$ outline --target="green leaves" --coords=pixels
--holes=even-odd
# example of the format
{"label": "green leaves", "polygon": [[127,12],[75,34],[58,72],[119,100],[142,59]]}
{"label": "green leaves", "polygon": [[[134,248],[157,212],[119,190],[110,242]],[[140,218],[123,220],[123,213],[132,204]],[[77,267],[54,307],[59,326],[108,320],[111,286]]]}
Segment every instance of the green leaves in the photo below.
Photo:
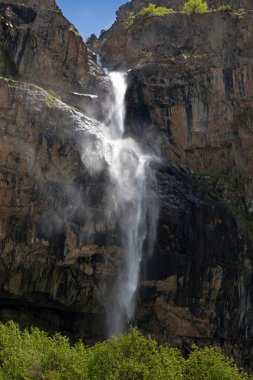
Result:
{"label": "green leaves", "polygon": [[148,7],[143,8],[139,13],[140,16],[148,16],[148,17],[152,16],[156,16],[161,17],[168,14],[174,13],[173,9],[168,8],[163,6],[160,6],[156,7],[156,5],[152,3],[149,3]]}
{"label": "green leaves", "polygon": [[131,13],[130,15],[124,22],[125,27],[130,28],[139,20],[143,18],[147,18],[156,16],[158,17],[162,17],[169,14],[176,13],[173,9],[162,6],[158,6],[158,7],[154,4],[153,3],[149,3],[147,7],[142,8],[139,12],[135,13]]}
{"label": "green leaves", "polygon": [[1,364],[0,373],[0,380],[2,375],[4,379],[19,380],[42,379],[47,378],[51,380],[87,380],[86,370],[87,366],[86,360],[88,356],[87,352],[83,345],[79,343],[71,347],[68,339],[58,334],[53,337],[49,337],[46,333],[36,328],[32,328],[28,330],[21,331],[15,322],[10,322],[5,325],[0,324],[0,360]]}
{"label": "green leaves", "polygon": [[218,7],[218,11],[232,11],[232,9],[230,5],[222,5]]}
{"label": "green leaves", "polygon": [[240,372],[238,368],[235,365],[232,359],[227,358],[222,354],[220,349],[213,347],[207,347],[202,349],[196,348],[193,349],[185,363],[185,380],[202,380],[204,374],[205,380],[245,380],[248,378],[246,374]]}
{"label": "green leaves", "polygon": [[208,12],[208,6],[206,2],[202,0],[188,0],[184,5],[183,9],[183,13],[190,15],[197,13],[204,13]]}
{"label": "green leaves", "polygon": [[4,325],[0,323],[0,380],[108,380],[235,380],[248,380],[247,375],[239,371],[232,360],[225,357],[219,349],[213,347],[201,349],[195,346],[187,359],[183,358],[179,350],[160,345],[152,339],[144,337],[137,329],[131,329],[128,334],[122,334],[119,339],[113,338],[87,349],[81,341],[71,347],[68,338],[56,334],[52,337],[36,328],[21,331],[18,325],[11,321]]}

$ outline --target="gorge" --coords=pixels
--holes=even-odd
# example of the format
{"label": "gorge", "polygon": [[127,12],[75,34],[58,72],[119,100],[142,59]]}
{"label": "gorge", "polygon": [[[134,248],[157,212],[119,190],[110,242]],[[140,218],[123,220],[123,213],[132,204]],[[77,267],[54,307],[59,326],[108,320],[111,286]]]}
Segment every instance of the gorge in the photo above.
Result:
{"label": "gorge", "polygon": [[[190,16],[178,12],[159,17],[139,17],[138,22],[128,25],[129,17],[147,5],[148,1],[134,0],[119,9],[115,24],[97,39],[93,37],[85,44],[75,29],[63,15],[54,1],[10,0],[0,3],[0,246],[0,320],[14,319],[23,326],[34,325],[56,330],[87,341],[100,340],[123,330],[129,320],[161,342],[177,346],[187,353],[194,342],[200,345],[219,344],[226,353],[234,356],[238,364],[252,369],[253,339],[253,246],[252,242],[253,202],[253,78],[252,13],[250,1],[227,1],[235,11],[215,11]],[[170,0],[156,0],[154,4],[170,7],[178,11],[183,4]],[[107,74],[97,63],[97,53],[111,73]],[[223,1],[209,3],[210,8],[217,8]],[[236,11],[240,7],[244,8],[243,14]]]}

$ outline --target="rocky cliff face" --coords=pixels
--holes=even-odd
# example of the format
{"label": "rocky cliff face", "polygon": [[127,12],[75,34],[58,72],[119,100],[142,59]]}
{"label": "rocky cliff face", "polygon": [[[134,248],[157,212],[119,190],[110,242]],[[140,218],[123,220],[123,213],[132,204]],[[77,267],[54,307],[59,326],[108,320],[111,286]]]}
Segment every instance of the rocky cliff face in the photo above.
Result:
{"label": "rocky cliff face", "polygon": [[140,140],[144,140],[147,148],[151,148],[156,154],[165,158],[182,167],[207,175],[221,173],[236,177],[246,177],[242,182],[246,197],[246,213],[252,214],[252,152],[253,136],[252,125],[252,57],[253,53],[251,41],[252,33],[252,11],[247,11],[243,16],[233,12],[219,12],[189,16],[177,13],[161,17],[139,17],[132,26],[126,26],[125,21],[119,21],[109,31],[104,33],[94,47],[100,52],[106,64],[121,69],[131,69],[129,75],[129,88],[127,98],[128,109],[127,116],[128,131]]}
{"label": "rocky cliff face", "polygon": [[[0,145],[1,177],[0,213],[1,217],[0,301],[1,307],[0,315],[2,319],[15,318],[24,323],[40,323],[54,328],[84,332],[92,331],[91,321],[102,307],[100,300],[105,298],[107,290],[106,284],[116,270],[117,262],[117,243],[109,224],[105,225],[103,194],[106,175],[95,176],[86,171],[82,162],[83,147],[90,141],[98,141],[95,133],[96,125],[59,100],[48,98],[48,93],[32,85],[1,79],[0,84],[1,124],[1,141]],[[97,325],[93,336],[104,334]]]}
{"label": "rocky cliff face", "polygon": [[88,113],[94,106],[89,95],[104,97],[108,92],[105,75],[94,63],[92,54],[82,40],[74,26],[65,18],[53,0],[47,1],[28,0],[21,3],[10,1],[0,4],[0,54],[1,58],[0,69],[0,75],[33,83],[53,93],[64,101],[84,110]]}
{"label": "rocky cliff face", "polygon": [[[99,321],[103,307],[100,300],[106,299],[107,283],[116,272],[117,256],[120,251],[114,231],[110,223],[105,224],[103,193],[105,188],[106,173],[96,176],[85,169],[82,160],[83,148],[98,143],[99,124],[79,114],[73,106],[85,110],[86,115],[93,113],[101,117],[101,111],[96,113],[96,102],[101,104],[101,96],[108,94],[109,82],[106,76],[92,60],[92,55],[73,26],[62,15],[54,1],[42,2],[30,1],[20,4],[10,1],[0,4],[1,23],[0,28],[0,53],[1,57],[0,74],[0,101],[1,105],[0,150],[0,226],[1,256],[0,273],[0,315],[3,320],[14,318],[25,324],[37,324],[84,334],[95,337],[103,335],[102,325]],[[91,331],[97,318],[96,330]],[[70,104],[63,103],[60,99]]]}
{"label": "rocky cliff face", "polygon": [[[93,44],[93,49],[100,54],[105,65],[120,70],[128,70],[127,117],[128,133],[135,136],[147,150],[151,150],[164,159],[165,168],[171,163],[186,170],[187,176],[172,173],[170,169],[158,170],[160,188],[161,212],[156,249],[153,258],[146,265],[146,279],[142,288],[142,299],[138,316],[140,324],[159,338],[187,347],[196,339],[200,342],[216,341],[222,344],[226,350],[236,352],[237,357],[241,354],[250,366],[252,355],[252,259],[253,145],[252,114],[253,110],[252,59],[252,11],[239,12],[214,12],[189,16],[177,13],[161,17],[137,17],[133,24],[129,23],[129,15],[146,5],[146,1],[133,1],[120,9],[117,22]],[[158,5],[163,5],[177,9],[174,3],[169,1],[153,1]],[[232,7],[252,8],[250,2],[240,4],[230,1]],[[216,8],[220,4],[212,2],[212,7]]]}
{"label": "rocky cliff face", "polygon": [[189,16],[177,13],[161,17],[141,17],[130,27],[123,22],[119,22],[110,30],[104,33],[94,48],[101,52],[106,65],[117,68],[130,69],[128,99],[129,131],[138,137],[145,135],[147,143],[159,154],[182,166],[188,167],[199,172],[227,172],[231,170],[247,174],[252,173],[252,135],[251,120],[252,96],[252,46],[251,42],[252,32],[252,13],[249,11],[242,16],[229,12],[221,12]]}
{"label": "rocky cliff face", "polygon": [[[174,14],[161,18],[144,19],[128,28],[122,16],[109,32],[104,33],[94,47],[108,66],[131,70],[128,74],[129,89],[127,95],[127,133],[136,137],[146,149],[162,157],[162,161],[153,165],[157,178],[157,198],[161,209],[154,255],[143,262],[142,281],[136,320],[141,327],[161,340],[181,346],[187,351],[193,341],[203,344],[213,342],[221,344],[226,352],[233,353],[241,364],[251,366],[253,331],[252,300],[252,119],[252,13],[248,12],[242,16],[225,12],[190,16]],[[78,336],[94,339],[104,337],[105,308],[112,295],[112,287],[123,255],[118,236],[117,226],[106,217],[106,191],[108,169],[102,156],[103,168],[97,175],[84,165],[84,148],[99,145],[100,124],[77,111],[73,106],[79,108],[87,115],[103,116],[103,102],[109,91],[108,78],[94,62],[92,54],[72,26],[63,16],[53,1],[39,2],[26,0],[23,5],[12,1],[0,4],[1,25],[0,30],[0,120],[0,319],[5,320],[13,318],[24,324],[36,324],[66,331]],[[122,9],[144,3],[134,1]]]}

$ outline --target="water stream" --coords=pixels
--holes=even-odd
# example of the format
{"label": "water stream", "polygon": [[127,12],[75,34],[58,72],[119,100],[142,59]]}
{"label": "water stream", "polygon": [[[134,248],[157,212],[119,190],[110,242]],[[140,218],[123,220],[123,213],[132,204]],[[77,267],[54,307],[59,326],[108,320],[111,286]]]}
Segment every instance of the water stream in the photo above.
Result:
{"label": "water stream", "polygon": [[122,249],[122,255],[117,278],[106,308],[107,316],[107,336],[118,335],[125,330],[134,317],[136,304],[137,291],[139,287],[141,263],[144,255],[152,255],[155,240],[158,215],[158,208],[154,194],[155,182],[155,176],[149,165],[155,157],[143,153],[141,148],[134,139],[124,136],[125,130],[125,95],[127,86],[124,73],[113,72],[108,73],[111,83],[113,93],[109,101],[106,120],[102,124],[91,120],[83,120],[84,115],[77,115],[79,128],[86,134],[87,130],[85,125],[89,125],[89,134],[92,138],[87,136],[83,145],[82,160],[86,167],[92,174],[103,170],[105,163],[109,173],[107,195],[107,222],[114,225],[119,234],[119,238]]}
{"label": "water stream", "polygon": [[109,172],[113,186],[113,190],[110,196],[110,206],[112,211],[112,215],[118,222],[120,230],[120,235],[123,252],[122,264],[119,270],[118,276],[112,301],[108,306],[107,315],[107,326],[108,338],[113,334],[117,335],[121,333],[131,321],[134,317],[136,302],[136,295],[139,283],[140,269],[141,262],[144,254],[150,255],[153,249],[156,233],[156,228],[158,213],[154,198],[151,194],[154,188],[155,180],[154,175],[149,165],[153,157],[149,155],[143,154],[141,149],[137,143],[131,138],[124,138],[125,126],[124,128],[125,110],[125,95],[127,88],[124,73],[112,72],[109,74],[114,92],[109,117],[107,121],[106,138],[111,148],[107,159],[110,164]]}

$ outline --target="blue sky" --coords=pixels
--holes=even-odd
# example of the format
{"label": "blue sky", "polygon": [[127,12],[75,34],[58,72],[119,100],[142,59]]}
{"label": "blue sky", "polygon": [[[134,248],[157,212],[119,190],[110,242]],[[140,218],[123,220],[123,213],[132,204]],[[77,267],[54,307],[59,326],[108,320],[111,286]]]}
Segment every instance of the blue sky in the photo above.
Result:
{"label": "blue sky", "polygon": [[57,0],[57,3],[60,8],[65,16],[75,25],[79,32],[82,36],[85,41],[87,37],[94,33],[99,36],[101,29],[107,29],[111,26],[114,21],[116,17],[116,12],[119,6],[127,2],[127,0]]}

